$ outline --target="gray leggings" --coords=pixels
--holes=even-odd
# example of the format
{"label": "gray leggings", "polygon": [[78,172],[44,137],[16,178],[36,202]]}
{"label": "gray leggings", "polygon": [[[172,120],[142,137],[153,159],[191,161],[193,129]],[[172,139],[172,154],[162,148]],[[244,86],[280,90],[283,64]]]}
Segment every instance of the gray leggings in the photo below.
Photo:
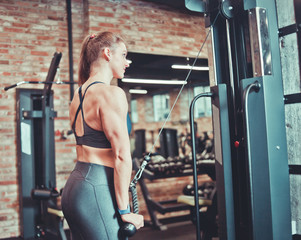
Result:
{"label": "gray leggings", "polygon": [[120,216],[117,212],[117,207],[114,189],[113,178],[114,172],[113,168],[107,167],[101,165],[81,162],[77,162],[75,167],[67,181],[62,193],[62,209],[65,217],[70,228],[73,240],[109,240],[124,239],[119,234],[119,230],[121,222]]}

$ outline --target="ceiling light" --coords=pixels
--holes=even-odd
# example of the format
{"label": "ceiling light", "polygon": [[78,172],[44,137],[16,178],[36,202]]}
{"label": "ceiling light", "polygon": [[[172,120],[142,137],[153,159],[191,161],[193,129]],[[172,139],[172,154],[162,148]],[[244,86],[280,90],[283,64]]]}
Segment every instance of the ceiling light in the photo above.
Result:
{"label": "ceiling light", "polygon": [[172,65],[171,67],[174,69],[186,69],[190,70],[192,67],[192,70],[204,71],[208,71],[209,69],[209,67],[207,66],[199,66],[183,65]]}
{"label": "ceiling light", "polygon": [[138,79],[128,78],[124,78],[123,77],[122,82],[131,83],[149,84],[156,84],[173,85],[182,85],[187,83],[186,81],[182,80],[168,80],[150,79]]}
{"label": "ceiling light", "polygon": [[130,88],[129,93],[134,94],[147,94],[147,90],[139,89],[131,89]]}

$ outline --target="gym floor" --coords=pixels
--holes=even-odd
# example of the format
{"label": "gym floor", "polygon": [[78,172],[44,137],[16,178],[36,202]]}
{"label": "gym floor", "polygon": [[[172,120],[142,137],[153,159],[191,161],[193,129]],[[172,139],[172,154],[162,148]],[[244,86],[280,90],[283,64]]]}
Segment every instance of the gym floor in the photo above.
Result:
{"label": "gym floor", "polygon": [[[183,221],[185,222],[180,222],[168,224],[164,225],[167,226],[167,229],[162,231],[153,229],[153,228],[148,226],[143,228],[138,231],[137,232],[130,240],[155,240],[153,239],[160,240],[195,240],[196,238],[196,229],[194,224],[190,221]],[[215,237],[210,240],[219,240],[219,238]]]}
{"label": "gym floor", "polygon": [[153,229],[153,228],[147,226],[139,230],[131,239],[132,240],[155,240],[153,239],[160,240],[162,239],[167,240],[195,240],[196,238],[196,231],[195,227],[190,220],[185,222],[181,222],[169,224],[167,225],[167,229],[162,231]]}
{"label": "gym floor", "polygon": [[[150,226],[146,226],[139,230],[134,236],[129,239],[132,240],[184,240],[195,240],[196,238],[196,231],[195,227],[191,221],[183,221],[185,222],[180,222],[168,224],[164,225],[167,226],[167,229],[162,231],[154,229]],[[68,231],[66,232],[68,240],[70,239],[69,233]],[[218,238],[214,238],[211,240],[218,240]]]}

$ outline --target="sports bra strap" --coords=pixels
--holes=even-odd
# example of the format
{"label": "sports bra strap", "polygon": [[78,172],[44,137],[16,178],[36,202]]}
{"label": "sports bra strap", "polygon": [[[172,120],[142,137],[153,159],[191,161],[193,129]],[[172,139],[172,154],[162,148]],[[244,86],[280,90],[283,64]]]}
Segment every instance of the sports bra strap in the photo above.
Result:
{"label": "sports bra strap", "polygon": [[82,86],[80,86],[78,91],[80,100],[80,103],[77,109],[74,120],[72,124],[73,131],[75,132],[75,125],[79,112],[82,108],[82,96],[81,98],[82,93],[81,95],[82,91],[81,90]]}
{"label": "sports bra strap", "polygon": [[88,85],[88,87],[86,88],[84,93],[82,97],[82,86],[79,87],[79,91],[78,91],[80,102],[80,103],[76,112],[75,117],[73,122],[72,127],[75,128],[75,123],[77,119],[80,109],[81,110],[83,122],[84,120],[84,116],[82,107],[84,98],[89,87],[97,83],[104,83],[100,81],[95,81]]}

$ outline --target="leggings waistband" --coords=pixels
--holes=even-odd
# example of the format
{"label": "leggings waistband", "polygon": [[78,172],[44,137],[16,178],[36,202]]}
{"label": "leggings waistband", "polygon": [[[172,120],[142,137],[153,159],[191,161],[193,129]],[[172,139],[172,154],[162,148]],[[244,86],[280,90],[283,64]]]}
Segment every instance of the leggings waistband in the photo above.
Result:
{"label": "leggings waistband", "polygon": [[75,170],[79,171],[84,178],[95,183],[102,184],[113,184],[114,169],[113,168],[97,164],[77,161],[77,162],[74,169]]}

